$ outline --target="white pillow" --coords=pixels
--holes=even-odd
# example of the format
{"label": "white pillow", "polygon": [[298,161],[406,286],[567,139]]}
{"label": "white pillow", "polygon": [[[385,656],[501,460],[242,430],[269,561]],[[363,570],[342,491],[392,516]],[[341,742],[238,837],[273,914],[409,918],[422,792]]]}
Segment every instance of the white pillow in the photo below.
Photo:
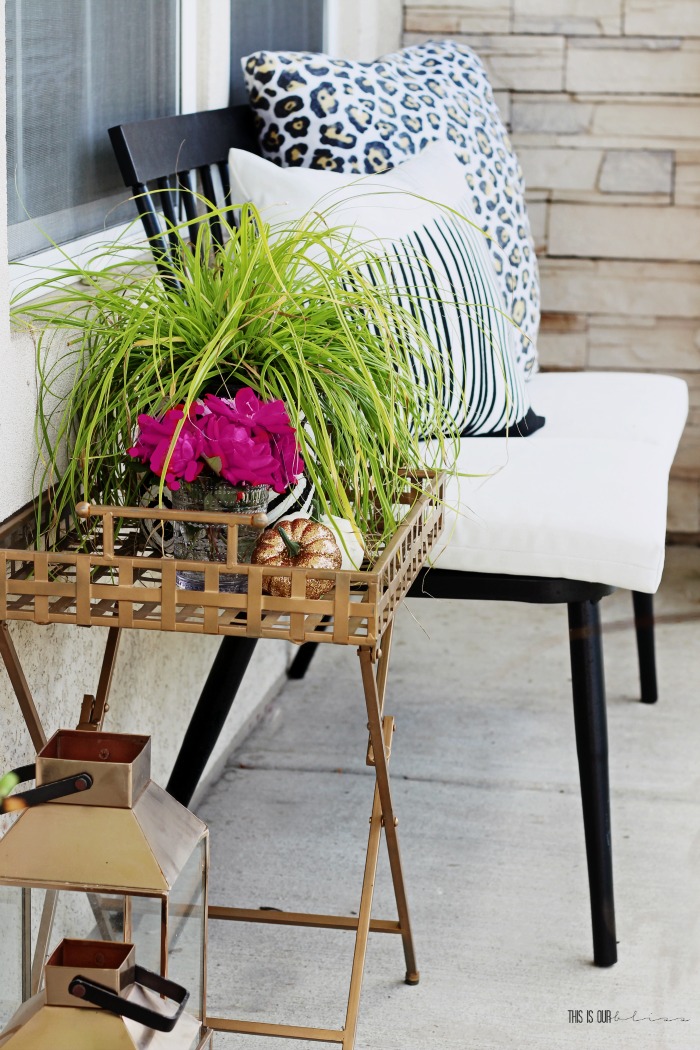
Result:
{"label": "white pillow", "polygon": [[[351,227],[370,253],[383,254],[395,282],[397,302],[414,312],[443,358],[443,403],[463,436],[528,435],[545,422],[531,410],[521,370],[515,364],[519,331],[503,313],[501,295],[484,234],[472,218],[462,169],[448,145],[435,141],[419,155],[384,174],[361,176],[303,168],[282,168],[251,153],[232,148],[229,158],[232,199],[236,205],[251,201],[270,224],[295,221],[312,212],[321,212],[332,226]],[[439,171],[440,204],[430,199],[436,180]]]}
{"label": "white pillow", "polygon": [[533,241],[529,227],[521,168],[502,120],[483,63],[466,45],[448,40],[419,43],[371,62],[357,62],[304,52],[262,51],[241,60],[263,156],[284,167],[301,166],[346,173],[380,173],[421,152],[431,140],[445,141],[461,165],[468,195],[481,226],[492,236],[488,243],[506,311],[520,327],[517,361],[528,379],[537,368],[536,341],[539,322],[539,281]]}

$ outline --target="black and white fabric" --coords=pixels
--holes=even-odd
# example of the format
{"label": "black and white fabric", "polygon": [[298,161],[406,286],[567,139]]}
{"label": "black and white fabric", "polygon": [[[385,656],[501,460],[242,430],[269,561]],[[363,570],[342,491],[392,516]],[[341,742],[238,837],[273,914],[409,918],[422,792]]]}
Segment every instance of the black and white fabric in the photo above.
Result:
{"label": "black and white fabric", "polygon": [[[433,216],[392,243],[384,271],[395,286],[397,303],[415,317],[440,355],[443,384],[441,401],[462,437],[479,435],[503,436],[510,431],[525,436],[541,425],[530,407],[512,351],[515,333],[500,307],[484,258],[486,249],[479,250],[477,240],[480,236],[461,219],[447,212]],[[418,363],[414,361],[415,380],[425,383],[431,382]],[[459,211],[469,206],[464,197]]]}
{"label": "black and white fabric", "polygon": [[280,494],[270,488],[270,500],[267,511],[268,522],[270,526],[288,516],[292,514],[299,513],[308,517],[314,517],[314,506],[315,488],[306,475],[302,475],[295,486],[284,493]]}
{"label": "black and white fabric", "polygon": [[[415,45],[371,63],[360,63],[307,53],[262,51],[242,59],[250,102],[256,116],[263,155],[281,166],[301,166],[345,173],[376,173],[396,166],[437,140],[446,142],[462,167],[472,210],[486,232],[505,311],[519,328],[515,351],[516,361],[527,379],[537,370],[536,342],[539,323],[539,276],[525,203],[522,173],[497,107],[483,64],[469,47],[448,40]],[[435,172],[431,196],[441,198],[440,172]]]}
{"label": "black and white fabric", "polygon": [[[394,286],[398,303],[413,312],[442,358],[443,404],[463,436],[528,435],[544,423],[531,409],[524,377],[514,361],[519,332],[505,314],[485,234],[469,215],[462,170],[445,143],[435,142],[419,155],[385,174],[360,177],[300,168],[283,169],[243,150],[230,151],[230,177],[235,203],[252,202],[272,225],[321,211],[328,216],[329,225],[354,230],[354,237],[382,259],[381,268]],[[430,200],[438,181],[440,189],[440,203]],[[416,378],[421,382],[420,364],[416,363]]]}

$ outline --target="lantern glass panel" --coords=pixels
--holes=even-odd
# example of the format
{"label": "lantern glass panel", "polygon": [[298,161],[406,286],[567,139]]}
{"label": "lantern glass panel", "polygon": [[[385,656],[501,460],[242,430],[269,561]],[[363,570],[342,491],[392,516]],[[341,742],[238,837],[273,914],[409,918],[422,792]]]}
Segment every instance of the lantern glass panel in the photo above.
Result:
{"label": "lantern glass panel", "polygon": [[[205,921],[206,898],[205,887],[207,856],[207,843],[203,838],[197,845],[173,886],[167,900],[167,977],[187,988],[190,993],[187,1011],[202,1021],[205,1011],[204,997]],[[161,971],[161,900],[157,898],[135,897],[130,899],[131,913],[131,932],[129,938],[136,947],[140,964],[155,971]]]}
{"label": "lantern glass panel", "polygon": [[[0,971],[0,1032],[20,1004],[43,986],[43,960],[64,937],[120,941],[124,940],[125,898],[121,895],[61,891],[52,896],[44,889],[4,886],[0,884],[0,948],[2,952]],[[42,953],[42,963],[32,972],[38,952]],[[39,982],[32,988],[32,979]]]}
{"label": "lantern glass panel", "polygon": [[2,979],[0,983],[0,1031],[4,1028],[22,999],[22,962],[23,898],[22,891],[14,888],[0,886],[0,942],[2,949],[2,964],[0,968]]}
{"label": "lantern glass panel", "polygon": [[[101,893],[85,893],[73,891],[60,891],[58,896],[49,947],[51,951],[63,938],[90,939],[112,941],[124,940],[124,897],[120,895],[113,895]],[[36,904],[33,908],[36,926]]]}
{"label": "lantern glass panel", "polygon": [[139,964],[155,972],[161,972],[161,925],[162,907],[160,898],[144,897],[134,897],[130,899],[131,917],[131,931],[128,938],[136,947]]}
{"label": "lantern glass panel", "polygon": [[189,1011],[200,1020],[205,1020],[205,985],[204,964],[206,956],[206,885],[208,852],[206,839],[201,839],[174,885],[170,897],[168,960],[168,977],[190,989]]}

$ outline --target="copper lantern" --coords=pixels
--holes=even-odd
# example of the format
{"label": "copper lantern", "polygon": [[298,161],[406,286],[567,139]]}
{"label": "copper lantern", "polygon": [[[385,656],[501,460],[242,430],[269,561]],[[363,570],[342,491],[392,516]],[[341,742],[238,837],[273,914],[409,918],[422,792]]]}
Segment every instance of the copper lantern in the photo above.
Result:
{"label": "copper lantern", "polygon": [[[211,1034],[206,1027],[206,922],[209,853],[207,826],[150,779],[150,738],[145,736],[61,730],[52,737],[37,756],[36,766],[17,771],[25,779],[35,776],[36,787],[4,799],[4,811],[23,810],[0,841],[0,921],[8,931],[7,952],[21,950],[21,963],[7,958],[6,972],[15,978],[8,996],[19,991],[23,1000],[41,990],[47,956],[62,937],[133,944],[138,965],[189,990],[187,1014],[196,1021],[197,1035],[182,1050],[198,1050],[210,1044]],[[5,1002],[0,1028],[9,1013]]]}
{"label": "copper lantern", "polygon": [[66,940],[60,943],[46,964],[44,988],[19,1008],[0,1037],[0,1047],[4,1050],[144,1050],[186,1050],[211,1044],[210,1036],[202,1043],[199,1022],[185,1010],[189,997],[185,988],[172,981],[145,969],[136,963],[134,946],[126,943]]}

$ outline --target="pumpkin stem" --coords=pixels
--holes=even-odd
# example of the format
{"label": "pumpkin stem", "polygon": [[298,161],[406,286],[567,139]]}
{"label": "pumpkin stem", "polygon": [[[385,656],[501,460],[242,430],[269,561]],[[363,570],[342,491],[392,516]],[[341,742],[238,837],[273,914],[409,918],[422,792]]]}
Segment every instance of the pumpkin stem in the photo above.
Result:
{"label": "pumpkin stem", "polygon": [[297,557],[301,549],[301,544],[290,537],[283,527],[278,527],[278,532],[282,539],[286,547],[290,557],[293,558]]}

